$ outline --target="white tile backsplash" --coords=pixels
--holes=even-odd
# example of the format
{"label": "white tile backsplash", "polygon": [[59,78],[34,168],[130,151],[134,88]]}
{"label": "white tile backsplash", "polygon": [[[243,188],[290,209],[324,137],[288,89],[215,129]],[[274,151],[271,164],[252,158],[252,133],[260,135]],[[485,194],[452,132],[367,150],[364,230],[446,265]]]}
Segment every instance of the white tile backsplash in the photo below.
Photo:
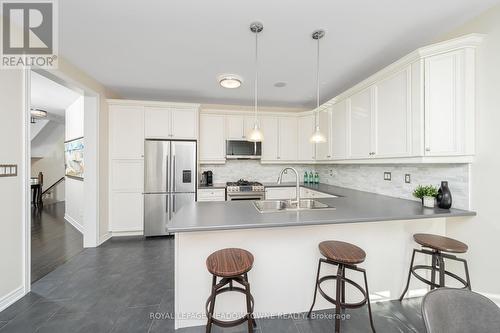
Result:
{"label": "white tile backsplash", "polygon": [[[409,164],[405,165],[289,165],[297,169],[301,181],[306,170],[319,172],[320,182],[328,184],[402,198],[416,200],[412,195],[413,189],[418,185],[434,185],[439,187],[441,180],[447,180],[452,194],[454,208],[469,209],[469,164],[464,164]],[[268,165],[252,160],[239,160],[235,161],[228,161],[222,165],[202,165],[200,171],[213,170],[215,183],[224,183],[228,181],[235,181],[242,178],[252,181],[267,182],[276,182],[279,172],[288,165]],[[284,181],[294,181],[293,172],[285,176]],[[411,184],[405,184],[405,174],[411,174]],[[391,181],[384,180],[384,172],[391,172]]]}
{"label": "white tile backsplash", "polygon": [[[413,189],[418,185],[431,185],[440,186],[441,181],[447,180],[452,194],[454,208],[469,209],[469,164],[437,164],[425,165],[410,164],[406,165],[327,165],[315,166],[320,175],[320,181],[323,183],[381,194],[396,197],[416,200],[412,195]],[[391,172],[392,180],[388,181],[384,180],[384,172]],[[411,184],[405,183],[405,174],[411,174]]]}
{"label": "white tile backsplash", "polygon": [[[214,183],[224,183],[230,181],[236,181],[240,179],[245,179],[250,181],[269,182],[276,182],[280,172],[285,167],[290,166],[296,169],[299,173],[299,177],[300,181],[303,181],[303,176],[305,171],[315,171],[314,165],[276,165],[262,164],[258,161],[254,160],[235,160],[233,161],[227,161],[226,164],[220,165],[201,165],[200,172],[209,170],[213,171]],[[286,182],[291,181],[295,181],[295,177],[292,171],[287,173],[282,180]]]}

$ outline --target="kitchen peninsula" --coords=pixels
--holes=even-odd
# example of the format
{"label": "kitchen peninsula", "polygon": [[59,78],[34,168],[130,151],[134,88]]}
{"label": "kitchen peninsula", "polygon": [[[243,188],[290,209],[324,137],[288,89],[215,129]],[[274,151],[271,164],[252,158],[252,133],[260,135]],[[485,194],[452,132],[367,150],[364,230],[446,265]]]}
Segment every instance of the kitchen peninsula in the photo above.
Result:
{"label": "kitchen peninsula", "polygon": [[[321,241],[331,239],[346,241],[360,246],[367,252],[367,259],[361,266],[367,269],[372,301],[394,299],[398,297],[403,287],[412,249],[416,246],[412,239],[412,235],[419,232],[445,235],[445,224],[447,219],[462,219],[476,214],[469,211],[454,209],[449,210],[424,208],[419,202],[401,199],[338,187],[320,184],[301,186],[337,197],[317,199],[336,210],[307,210],[260,213],[251,201],[215,202],[208,203],[202,202],[193,203],[182,208],[168,226],[169,231],[175,233],[175,300],[176,328],[204,325],[206,320],[196,316],[205,314],[204,305],[210,291],[211,276],[206,270],[205,259],[214,251],[229,247],[239,247],[249,250],[255,257],[255,263],[249,278],[255,300],[255,316],[263,317],[284,313],[295,313],[308,311],[312,301],[317,262],[320,255],[317,246]],[[217,313],[244,312],[244,300],[238,295],[229,295],[217,300]],[[410,296],[419,294],[426,287],[413,280],[410,289]],[[330,304],[319,297],[315,309],[330,308]],[[355,281],[360,282],[361,276],[349,276]],[[358,295],[354,292],[348,292],[353,299]],[[278,185],[267,183],[266,188]],[[291,184],[282,184],[278,186],[295,186]],[[324,273],[333,273],[325,269]],[[425,260],[418,258],[417,262]]]}

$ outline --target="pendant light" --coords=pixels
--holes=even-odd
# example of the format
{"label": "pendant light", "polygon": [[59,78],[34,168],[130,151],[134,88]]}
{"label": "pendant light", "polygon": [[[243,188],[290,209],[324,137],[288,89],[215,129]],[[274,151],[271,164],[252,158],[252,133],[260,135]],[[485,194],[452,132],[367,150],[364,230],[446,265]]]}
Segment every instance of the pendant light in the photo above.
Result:
{"label": "pendant light", "polygon": [[263,24],[259,22],[255,22],[250,25],[250,29],[255,35],[255,69],[254,92],[254,124],[253,128],[247,136],[247,140],[254,142],[259,142],[263,141],[264,137],[263,133],[260,129],[257,115],[258,111],[258,35],[263,29]]}
{"label": "pendant light", "polygon": [[319,119],[320,93],[320,40],[325,34],[325,30],[317,30],[312,33],[312,38],[317,41],[317,57],[316,80],[317,89],[316,100],[317,103],[315,113],[315,130],[310,139],[310,142],[315,143],[323,143],[327,141],[325,135],[321,132],[319,123]]}

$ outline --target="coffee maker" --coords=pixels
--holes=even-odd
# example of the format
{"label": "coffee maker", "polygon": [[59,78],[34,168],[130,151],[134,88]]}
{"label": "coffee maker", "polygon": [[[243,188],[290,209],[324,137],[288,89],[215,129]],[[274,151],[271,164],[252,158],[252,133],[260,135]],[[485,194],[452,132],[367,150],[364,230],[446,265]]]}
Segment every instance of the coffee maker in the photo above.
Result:
{"label": "coffee maker", "polygon": [[201,184],[207,186],[213,186],[213,172],[209,170],[210,171],[204,171],[202,174]]}

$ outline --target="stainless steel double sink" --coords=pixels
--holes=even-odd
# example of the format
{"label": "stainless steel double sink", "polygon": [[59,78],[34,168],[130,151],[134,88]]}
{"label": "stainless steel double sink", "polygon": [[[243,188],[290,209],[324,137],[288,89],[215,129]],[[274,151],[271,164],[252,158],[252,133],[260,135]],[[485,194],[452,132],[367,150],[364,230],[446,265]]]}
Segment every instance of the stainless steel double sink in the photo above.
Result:
{"label": "stainless steel double sink", "polygon": [[296,201],[288,200],[266,200],[254,201],[254,205],[259,212],[264,213],[306,210],[335,210],[335,207],[329,205],[318,201],[313,199],[301,199],[298,205]]}

